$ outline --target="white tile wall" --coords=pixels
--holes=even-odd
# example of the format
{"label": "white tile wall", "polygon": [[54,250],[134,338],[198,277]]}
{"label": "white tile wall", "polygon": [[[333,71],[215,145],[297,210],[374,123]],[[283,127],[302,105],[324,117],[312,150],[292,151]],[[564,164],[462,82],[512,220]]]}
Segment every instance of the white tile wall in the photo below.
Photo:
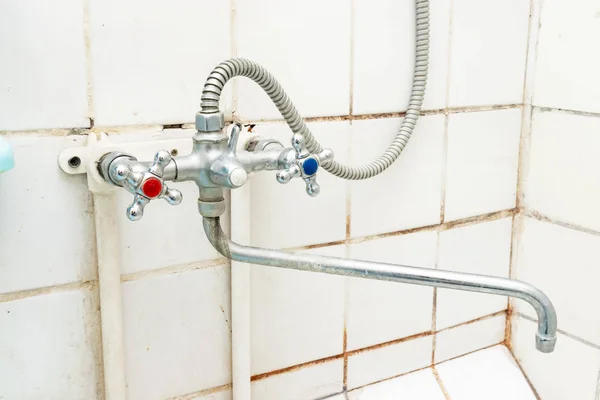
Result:
{"label": "white tile wall", "polygon": [[[252,374],[255,375],[343,353],[344,318],[344,277],[254,265],[251,272],[251,322]],[[338,257],[345,257],[345,246],[335,246],[306,251],[310,253]]]}
{"label": "white tile wall", "polygon": [[600,201],[600,186],[594,183],[600,181],[600,160],[597,149],[600,148],[600,118],[553,112],[535,112],[533,120],[529,158],[529,172],[526,178],[525,199],[527,208],[561,221],[600,231],[600,211],[597,206]]}
{"label": "white tile wall", "polygon": [[579,0],[572,2],[566,2],[558,0],[546,0],[542,2],[541,13],[541,24],[539,28],[539,41],[537,49],[534,100],[534,105],[592,112],[600,112],[600,79],[598,79],[598,70],[600,70],[600,59],[594,51],[590,51],[600,34],[600,26],[598,22],[598,3],[594,0]]}
{"label": "white tile wall", "polygon": [[96,365],[94,347],[99,348],[100,334],[96,330],[98,316],[92,303],[91,294],[84,290],[39,296],[10,302],[0,303],[0,381],[0,398],[11,399],[59,399],[72,400],[96,398],[101,386],[101,367]]}
{"label": "white tile wall", "polygon": [[252,399],[261,400],[297,400],[318,399],[336,393],[342,392],[343,386],[343,359],[335,360],[306,367],[256,381],[252,383]]}
{"label": "white tile wall", "polygon": [[[124,3],[117,0],[92,0],[90,4],[90,21],[91,63],[95,125],[169,124],[193,121],[199,105],[203,83],[215,65],[231,57],[230,24],[230,3],[225,1],[193,0],[180,0],[175,3],[137,0]],[[224,94],[222,107],[227,105],[230,94]]]}
{"label": "white tile wall", "polygon": [[[346,300],[347,308],[346,314],[347,346],[349,351],[417,334],[431,330],[432,321],[433,289],[429,287],[368,280],[357,278],[347,278]],[[349,246],[349,257],[363,260],[403,264],[434,268],[437,239],[437,232],[425,232],[367,241]]]}
{"label": "white tile wall", "polygon": [[512,208],[515,206],[519,147],[522,109],[510,109],[493,111],[451,114],[448,123],[448,138],[445,203],[445,220],[454,220],[476,215]]}
{"label": "white tile wall", "polygon": [[[413,79],[415,48],[415,0],[398,0],[356,0],[354,15],[354,53],[353,114],[362,114],[403,111],[407,108]],[[446,95],[448,52],[448,39],[450,15],[450,1],[434,0],[430,2],[430,49],[429,76],[423,109],[443,109],[446,105]]]}
{"label": "white tile wall", "polygon": [[0,199],[0,241],[4,250],[0,251],[0,293],[36,288],[93,279],[95,275],[96,255],[91,199],[84,176],[67,176],[58,168],[56,157],[62,149],[84,144],[86,138],[79,136],[55,137],[25,136],[6,136],[14,148],[16,169],[0,176],[0,188],[2,192]]}
{"label": "white tile wall", "polygon": [[[504,218],[499,220],[471,225],[440,232],[440,238],[438,268],[451,271],[489,275],[508,278],[510,261],[511,248],[512,218]],[[503,310],[507,309],[507,297],[445,289],[438,289],[437,296],[436,329],[439,330]]]}
{"label": "white tile wall", "polygon": [[[527,218],[524,221],[513,275],[517,279],[531,283],[541,289],[549,296],[557,310],[559,324],[559,328],[579,337],[600,345],[600,317],[595,306],[600,302],[600,294],[596,287],[600,279],[600,271],[597,267],[600,250],[600,237],[549,223]],[[515,300],[516,310],[533,318],[537,316],[531,306],[524,302]]]}
{"label": "white tile wall", "polygon": [[83,2],[75,0],[61,0],[50,2],[39,0],[28,0],[15,2],[4,0],[0,4],[2,11],[0,18],[0,52],[2,59],[0,66],[0,124],[0,130],[21,130],[41,128],[76,127],[89,127],[84,33]]}
{"label": "white tile wall", "polygon": [[432,335],[408,341],[358,353],[349,357],[348,362],[348,390],[386,379],[425,367],[431,364],[432,339]]}
{"label": "white tile wall", "polygon": [[[325,2],[318,0],[307,0],[300,2],[283,2],[276,0],[248,0],[236,3],[237,56],[251,59],[263,65],[278,79],[303,116],[330,115],[347,115],[349,110],[350,64],[351,41],[350,43],[351,0],[330,0]],[[251,120],[281,118],[279,113],[265,93],[254,82],[244,79],[239,81],[238,104],[237,111],[242,118]]]}
{"label": "white tile wall", "polygon": [[184,273],[167,275],[123,283],[123,308],[125,356],[128,399],[160,399],[224,385],[231,382],[231,324],[229,283],[230,277],[229,267],[214,267]]}
{"label": "white tile wall", "polygon": [[[317,178],[322,190],[317,198],[308,196],[305,191],[305,183],[300,179],[295,179],[286,185],[282,185],[277,182],[273,171],[255,174],[252,179],[251,196],[252,212],[251,235],[252,244],[257,246],[281,248],[292,247],[343,240],[346,234],[346,182],[333,176],[325,171],[320,171]],[[340,162],[348,162],[349,122],[326,122],[308,124],[310,128],[323,146],[332,148]],[[258,135],[279,140],[284,146],[289,147],[292,134],[286,124],[258,124],[252,132]]]}
{"label": "white tile wall", "polygon": [[380,383],[360,389],[349,392],[349,400],[379,400],[410,399],[443,400],[446,398],[441,390],[431,369],[426,369]]}
{"label": "white tile wall", "polygon": [[437,333],[436,337],[435,364],[440,362],[489,346],[503,342],[505,338],[505,330],[506,320],[505,315],[500,315],[469,324],[463,325]]}
{"label": "white tile wall", "polygon": [[494,1],[464,0],[455,0],[453,4],[452,25],[449,102],[450,107],[522,103],[525,68],[530,5],[528,1],[516,0]]}
{"label": "white tile wall", "polygon": [[555,351],[549,354],[539,353],[534,346],[535,340],[536,324],[519,317],[513,319],[513,345],[515,354],[542,400],[559,400],[570,399],[593,400],[597,399],[597,385],[600,368],[600,350],[583,344],[566,336],[559,334]]}
{"label": "white tile wall", "polygon": [[[412,138],[396,163],[381,175],[371,179],[351,182],[351,235],[356,237],[400,230],[439,223],[441,195],[444,116],[423,116],[419,121]],[[351,148],[353,165],[360,165],[371,161],[382,154],[389,146],[401,124],[401,119],[356,120],[352,124],[352,137]]]}
{"label": "white tile wall", "polygon": [[517,400],[537,400],[535,396],[509,351],[503,346],[498,346],[480,351],[468,356],[459,358],[437,366],[436,369],[451,399],[456,400],[487,399],[492,400],[512,399]]}

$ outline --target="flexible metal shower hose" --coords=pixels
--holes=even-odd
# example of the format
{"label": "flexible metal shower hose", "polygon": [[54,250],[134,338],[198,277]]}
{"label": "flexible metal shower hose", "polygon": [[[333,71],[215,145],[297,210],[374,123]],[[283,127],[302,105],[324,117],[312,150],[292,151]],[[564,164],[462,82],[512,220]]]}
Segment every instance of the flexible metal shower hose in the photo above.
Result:
{"label": "flexible metal shower hose", "polygon": [[[420,114],[425,92],[428,71],[429,51],[429,0],[416,0],[416,55],[412,90],[406,114],[399,131],[387,150],[377,159],[367,164],[356,167],[347,166],[333,160],[323,165],[324,169],[336,176],[346,179],[355,180],[367,179],[376,176],[391,166],[404,149],[412,134]],[[218,65],[209,76],[204,86],[201,101],[201,113],[219,113],[219,102],[222,89],[229,80],[237,76],[243,76],[251,79],[257,83],[270,97],[293,132],[304,135],[307,147],[311,153],[320,153],[323,149],[316,139],[279,83],[264,67],[250,60],[238,58],[233,58]]]}

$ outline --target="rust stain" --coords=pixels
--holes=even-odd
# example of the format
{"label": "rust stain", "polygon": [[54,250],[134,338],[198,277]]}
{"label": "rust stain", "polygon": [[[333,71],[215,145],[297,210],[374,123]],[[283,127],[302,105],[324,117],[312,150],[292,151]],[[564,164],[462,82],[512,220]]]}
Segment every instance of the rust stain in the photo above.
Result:
{"label": "rust stain", "polygon": [[514,311],[513,307],[512,306],[509,301],[508,307],[506,311],[506,320],[504,340],[504,344],[511,352],[512,350],[512,319]]}
{"label": "rust stain", "polygon": [[421,338],[426,337],[433,335],[433,331],[427,331],[417,334],[413,335],[399,339],[394,340],[359,349],[353,350],[346,353],[348,357],[358,354],[379,349],[390,346]]}
{"label": "rust stain", "polygon": [[343,387],[344,391],[346,391],[348,386],[348,363],[347,342],[347,331],[346,326],[344,326],[343,337],[343,354],[344,358],[343,371]]}
{"label": "rust stain", "polygon": [[341,241],[337,241],[324,243],[313,244],[295,248],[290,248],[285,250],[288,250],[292,251],[305,250],[316,249],[320,248],[333,246],[345,244],[346,240],[339,240]]}
{"label": "rust stain", "polygon": [[268,378],[272,376],[295,371],[309,367],[322,364],[328,362],[343,359],[344,353],[332,356],[304,363],[276,370],[260,374],[255,375],[251,377],[251,382],[257,381]]}
{"label": "rust stain", "polygon": [[438,384],[440,388],[443,393],[446,400],[451,400],[451,399],[438,373],[438,372],[435,367],[432,366],[432,371]]}
{"label": "rust stain", "polygon": [[495,212],[476,216],[454,221],[447,222],[441,225],[442,230],[447,230],[456,228],[475,223],[494,221],[500,219],[514,216],[518,210],[515,206],[515,208]]}

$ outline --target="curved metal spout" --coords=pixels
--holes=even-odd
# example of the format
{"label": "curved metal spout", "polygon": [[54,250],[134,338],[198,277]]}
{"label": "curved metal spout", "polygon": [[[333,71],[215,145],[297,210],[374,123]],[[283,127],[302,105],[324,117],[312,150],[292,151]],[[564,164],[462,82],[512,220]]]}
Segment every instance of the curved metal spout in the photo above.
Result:
{"label": "curved metal spout", "polygon": [[514,280],[489,276],[407,266],[305,254],[240,245],[230,240],[221,229],[219,218],[203,217],[203,224],[205,232],[210,242],[222,255],[233,260],[247,263],[331,274],[444,288],[514,297],[527,301],[536,310],[538,317],[538,330],[536,336],[536,347],[540,352],[549,353],[554,350],[556,339],[557,319],[554,307],[548,297],[540,290],[526,283]]}

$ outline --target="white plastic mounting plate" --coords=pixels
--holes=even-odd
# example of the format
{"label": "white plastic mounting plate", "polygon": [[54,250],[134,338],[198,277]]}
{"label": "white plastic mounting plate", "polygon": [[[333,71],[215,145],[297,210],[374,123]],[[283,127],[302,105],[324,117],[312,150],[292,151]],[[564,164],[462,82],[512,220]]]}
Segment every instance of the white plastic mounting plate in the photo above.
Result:
{"label": "white plastic mounting plate", "polygon": [[75,147],[66,149],[59,154],[58,161],[60,168],[65,172],[69,174],[82,174],[87,173],[89,190],[95,193],[107,193],[116,189],[116,187],[105,182],[98,172],[97,165],[100,158],[105,154],[110,152],[117,151],[130,155],[136,158],[140,161],[152,161],[156,152],[160,150],[166,150],[173,153],[174,149],[179,155],[191,154],[192,146],[191,134],[187,137],[162,138],[162,139],[143,141],[134,141],[126,143],[120,140],[117,142],[111,141],[110,137],[104,133],[97,134],[89,133],[86,147]]}

